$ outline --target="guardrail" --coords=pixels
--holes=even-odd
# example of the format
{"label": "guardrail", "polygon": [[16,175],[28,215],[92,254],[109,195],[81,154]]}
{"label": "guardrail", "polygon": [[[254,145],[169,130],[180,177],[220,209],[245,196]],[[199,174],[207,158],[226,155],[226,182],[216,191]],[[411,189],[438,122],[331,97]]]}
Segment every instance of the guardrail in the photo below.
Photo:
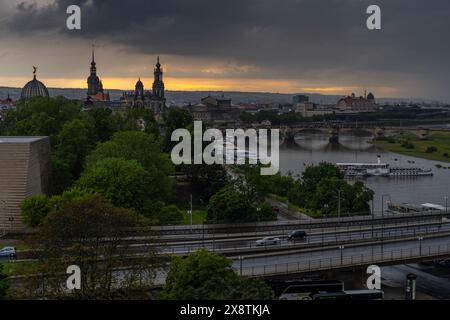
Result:
{"label": "guardrail", "polygon": [[[223,248],[217,248],[214,242],[207,246],[202,242],[196,247],[189,247],[185,245],[178,246],[179,249],[171,248],[167,248],[160,251],[163,254],[182,255],[186,255],[204,248],[214,252],[230,256],[234,256],[239,254],[272,255],[282,255],[289,254],[285,252],[313,250],[316,251],[340,245],[378,245],[390,241],[410,241],[418,236],[424,236],[428,238],[434,238],[450,236],[450,229],[448,225],[444,228],[439,224],[434,225],[429,225],[413,228],[406,228],[399,230],[395,229],[387,230],[380,228],[376,230],[365,230],[342,236],[336,234],[335,236],[328,234],[326,239],[323,233],[321,241],[312,241],[309,236],[306,241],[298,242],[281,243],[276,245],[258,246],[252,242],[246,246],[239,246]],[[320,238],[321,234],[314,235]]]}
{"label": "guardrail", "polygon": [[161,235],[183,235],[209,233],[231,233],[279,230],[291,230],[295,228],[299,229],[304,228],[308,229],[341,226],[349,226],[387,223],[389,221],[412,221],[429,220],[446,218],[450,218],[450,212],[430,211],[431,212],[425,214],[421,213],[409,214],[395,214],[373,215],[333,218],[329,218],[309,220],[298,219],[298,220],[262,222],[244,223],[216,224],[208,224],[188,226],[184,225],[180,226],[157,226],[151,227],[151,230],[158,232]]}
{"label": "guardrail", "polygon": [[438,245],[415,248],[386,250],[378,253],[374,253],[347,255],[341,252],[341,256],[318,259],[311,259],[307,261],[299,261],[295,263],[281,263],[268,265],[247,267],[235,267],[236,271],[242,275],[251,277],[260,276],[266,276],[297,273],[308,273],[327,270],[353,268],[375,264],[377,265],[403,263],[407,261],[433,260],[450,256],[450,244]]}

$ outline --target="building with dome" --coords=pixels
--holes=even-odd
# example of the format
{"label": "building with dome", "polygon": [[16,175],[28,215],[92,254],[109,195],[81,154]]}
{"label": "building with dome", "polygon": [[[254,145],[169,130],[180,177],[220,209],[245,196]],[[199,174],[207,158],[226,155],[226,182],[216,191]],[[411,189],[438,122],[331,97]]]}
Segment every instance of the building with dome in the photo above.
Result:
{"label": "building with dome", "polygon": [[130,92],[124,92],[121,98],[121,104],[123,107],[134,108],[144,108],[153,110],[156,118],[160,118],[164,114],[166,110],[166,106],[165,89],[163,79],[163,70],[160,63],[159,56],[157,58],[157,62],[154,69],[154,79],[151,91],[145,91],[144,85],[140,78],[138,80],[135,85],[135,90]]}
{"label": "building with dome", "polygon": [[31,98],[39,96],[44,97],[49,97],[49,93],[48,90],[44,84],[38,80],[36,76],[37,69],[38,68],[34,67],[33,75],[33,79],[26,84],[23,88],[21,92],[21,96],[20,99],[24,101],[31,99]]}

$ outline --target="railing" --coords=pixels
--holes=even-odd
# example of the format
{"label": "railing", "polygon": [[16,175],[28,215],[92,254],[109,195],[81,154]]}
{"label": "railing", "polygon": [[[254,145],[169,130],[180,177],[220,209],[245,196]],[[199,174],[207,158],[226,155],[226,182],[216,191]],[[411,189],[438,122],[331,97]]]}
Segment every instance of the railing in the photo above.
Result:
{"label": "railing", "polygon": [[224,246],[224,242],[210,238],[204,240],[200,239],[194,244],[184,243],[170,246],[170,244],[160,252],[170,254],[188,254],[203,248],[216,252],[224,254],[237,254],[249,252],[257,254],[258,253],[293,250],[298,250],[319,249],[323,247],[335,246],[341,244],[368,245],[375,241],[374,246],[379,243],[398,240],[410,241],[410,239],[420,235],[431,237],[450,236],[450,224],[444,224],[436,223],[434,224],[417,226],[411,226],[407,224],[403,226],[378,226],[375,228],[361,228],[347,231],[343,230],[330,230],[321,233],[317,232],[308,236],[305,241],[291,242],[281,242],[275,245],[257,245],[255,241],[247,240],[249,243],[245,245],[232,245],[228,244]]}
{"label": "railing", "polygon": [[238,273],[244,276],[265,276],[296,273],[305,273],[344,268],[363,266],[374,264],[382,264],[409,261],[414,260],[431,260],[442,257],[450,256],[450,243],[443,245],[439,245],[405,249],[400,249],[386,250],[377,253],[373,252],[349,255],[344,254],[345,250],[344,248],[340,256],[318,259],[310,259],[296,262],[247,267],[235,267]]}
{"label": "railing", "polygon": [[440,211],[432,211],[425,213],[406,213],[400,214],[384,213],[384,215],[378,213],[374,215],[354,216],[335,218],[326,218],[310,220],[302,219],[283,221],[257,222],[248,223],[212,224],[195,225],[191,226],[186,225],[178,226],[156,226],[151,229],[162,234],[183,235],[209,233],[233,233],[259,231],[282,230],[297,228],[315,228],[326,227],[343,226],[347,225],[351,226],[367,224],[381,224],[390,221],[410,221],[439,219],[445,217],[450,218],[450,213],[444,213]]}

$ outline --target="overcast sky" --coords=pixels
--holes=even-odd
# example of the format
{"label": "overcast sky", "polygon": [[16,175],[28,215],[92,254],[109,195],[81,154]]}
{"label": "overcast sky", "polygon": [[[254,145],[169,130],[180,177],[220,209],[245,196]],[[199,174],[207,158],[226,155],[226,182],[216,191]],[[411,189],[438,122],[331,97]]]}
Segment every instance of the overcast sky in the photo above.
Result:
{"label": "overcast sky", "polygon": [[[35,2],[31,0],[0,0],[0,86],[21,86],[32,77],[32,65],[38,66],[38,77],[50,87],[85,87],[89,69],[91,44],[95,43],[98,72],[106,88],[131,89],[140,75],[147,87],[151,86],[152,71],[157,55],[161,55],[161,62],[164,68],[166,88],[174,90],[225,90],[282,92],[286,93],[311,92],[338,94],[363,93],[365,88],[379,97],[411,97],[450,100],[450,0],[226,0],[51,0]],[[69,4],[78,4],[82,9],[82,31],[70,31],[65,28],[66,9]],[[366,9],[371,4],[380,5],[382,12],[382,30],[372,32],[366,28]]]}

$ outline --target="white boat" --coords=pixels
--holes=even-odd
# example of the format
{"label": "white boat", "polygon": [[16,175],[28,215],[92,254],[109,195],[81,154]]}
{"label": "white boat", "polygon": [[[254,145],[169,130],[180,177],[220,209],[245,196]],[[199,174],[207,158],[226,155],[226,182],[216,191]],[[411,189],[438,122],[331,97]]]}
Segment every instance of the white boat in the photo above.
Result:
{"label": "white boat", "polygon": [[393,177],[397,177],[428,176],[433,175],[433,171],[430,169],[425,169],[417,167],[390,167],[390,165],[386,163],[381,162],[381,159],[378,155],[378,161],[375,163],[336,163],[336,166],[339,167],[344,174],[349,177],[365,177],[376,176]]}

